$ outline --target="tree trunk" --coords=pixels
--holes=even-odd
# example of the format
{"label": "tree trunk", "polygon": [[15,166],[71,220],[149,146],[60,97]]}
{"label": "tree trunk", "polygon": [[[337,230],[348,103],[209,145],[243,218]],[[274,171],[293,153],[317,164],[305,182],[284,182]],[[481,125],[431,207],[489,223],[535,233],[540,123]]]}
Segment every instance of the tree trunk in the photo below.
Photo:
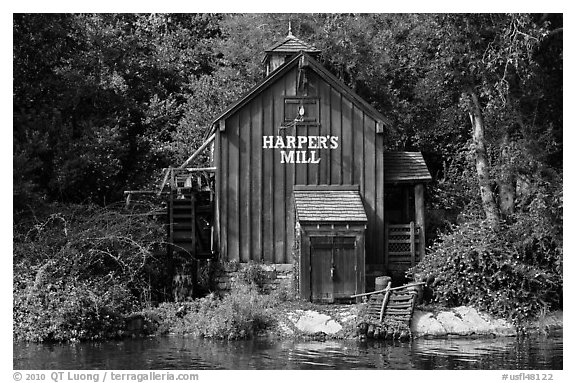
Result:
{"label": "tree trunk", "polygon": [[478,97],[474,91],[469,91],[472,102],[472,106],[469,114],[472,125],[472,131],[476,162],[476,168],[481,196],[483,210],[484,210],[488,224],[494,229],[498,229],[500,224],[498,210],[491,185],[489,173],[489,168],[484,133],[485,128],[479,101]]}

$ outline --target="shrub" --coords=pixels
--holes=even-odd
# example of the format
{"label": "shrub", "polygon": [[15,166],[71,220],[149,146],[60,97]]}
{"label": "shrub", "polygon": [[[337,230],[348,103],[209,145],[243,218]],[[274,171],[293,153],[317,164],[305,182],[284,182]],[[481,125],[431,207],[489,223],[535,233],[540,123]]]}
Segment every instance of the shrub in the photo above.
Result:
{"label": "shrub", "polygon": [[272,326],[275,321],[270,309],[277,305],[278,301],[272,296],[260,294],[256,286],[239,281],[234,287],[231,293],[221,298],[213,294],[192,301],[179,304],[173,303],[162,304],[158,307],[144,310],[144,316],[158,320],[158,332],[163,333],[171,332],[179,334],[190,334],[197,337],[234,340],[251,338],[259,332]]}
{"label": "shrub", "polygon": [[270,326],[274,322],[273,317],[269,309],[273,306],[273,301],[267,296],[259,294],[258,290],[252,285],[240,283],[235,286],[230,294],[226,295],[220,300],[211,295],[198,301],[198,305],[196,311],[189,314],[184,318],[187,329],[195,335],[208,338],[227,339],[244,339],[252,337],[260,331]]}
{"label": "shrub", "polygon": [[267,276],[261,265],[251,260],[241,272],[241,278],[244,283],[248,284],[252,284],[257,287],[261,292],[267,280]]}

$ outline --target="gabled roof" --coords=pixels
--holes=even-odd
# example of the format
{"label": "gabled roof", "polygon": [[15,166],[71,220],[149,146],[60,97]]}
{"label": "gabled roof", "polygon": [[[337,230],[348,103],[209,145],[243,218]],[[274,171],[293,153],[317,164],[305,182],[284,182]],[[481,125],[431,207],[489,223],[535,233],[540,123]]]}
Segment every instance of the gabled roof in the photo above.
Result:
{"label": "gabled roof", "polygon": [[431,181],[432,179],[421,152],[384,152],[384,179],[385,183],[411,183]]}
{"label": "gabled roof", "polygon": [[215,129],[219,121],[227,118],[248,103],[273,84],[277,80],[297,65],[300,61],[305,62],[307,66],[313,70],[319,76],[333,87],[363,107],[365,112],[378,122],[385,126],[389,126],[388,120],[382,114],[343,83],[326,69],[317,61],[305,52],[300,52],[278,68],[267,77],[262,80],[247,92],[238,100],[216,118],[213,123],[210,129],[210,133]]}
{"label": "gabled roof", "polygon": [[297,219],[302,222],[367,222],[367,217],[358,191],[345,190],[294,190],[294,197]]}

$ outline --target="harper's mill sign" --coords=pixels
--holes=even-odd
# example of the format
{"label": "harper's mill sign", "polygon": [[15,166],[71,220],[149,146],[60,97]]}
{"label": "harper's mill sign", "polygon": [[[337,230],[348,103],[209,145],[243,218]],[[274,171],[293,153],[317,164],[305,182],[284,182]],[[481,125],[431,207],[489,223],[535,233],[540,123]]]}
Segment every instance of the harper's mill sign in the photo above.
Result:
{"label": "harper's mill sign", "polygon": [[318,150],[323,149],[336,149],[339,145],[339,136],[325,135],[327,136],[263,136],[263,149],[280,149],[280,157],[281,163],[308,163],[315,164],[319,163],[321,159],[318,154]]}
{"label": "harper's mill sign", "polygon": [[[294,163],[315,164],[319,163],[321,159],[317,151],[323,149],[328,149],[332,150],[338,148],[339,144],[339,137],[330,135],[315,136],[311,135],[279,135],[275,136],[263,136],[263,149],[280,149],[280,159],[281,163]],[[297,123],[305,121],[306,112],[303,105],[299,105],[297,112],[297,116],[291,124],[295,127]],[[289,126],[284,126],[280,129],[285,129]]]}

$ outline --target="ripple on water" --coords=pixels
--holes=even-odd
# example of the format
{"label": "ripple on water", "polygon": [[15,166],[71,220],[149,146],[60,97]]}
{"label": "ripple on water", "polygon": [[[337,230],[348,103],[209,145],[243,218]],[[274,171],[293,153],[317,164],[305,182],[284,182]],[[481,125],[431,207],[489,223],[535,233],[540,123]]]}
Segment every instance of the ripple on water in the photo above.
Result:
{"label": "ripple on water", "polygon": [[318,342],[312,341],[275,341],[262,339],[235,342],[200,340],[177,336],[149,339],[129,339],[121,341],[54,345],[15,343],[13,363],[15,369],[158,369],[350,369],[562,369],[563,346],[561,333],[545,338],[537,337],[520,340],[513,338],[475,339],[418,339],[408,343],[372,342],[360,342],[352,340]]}

